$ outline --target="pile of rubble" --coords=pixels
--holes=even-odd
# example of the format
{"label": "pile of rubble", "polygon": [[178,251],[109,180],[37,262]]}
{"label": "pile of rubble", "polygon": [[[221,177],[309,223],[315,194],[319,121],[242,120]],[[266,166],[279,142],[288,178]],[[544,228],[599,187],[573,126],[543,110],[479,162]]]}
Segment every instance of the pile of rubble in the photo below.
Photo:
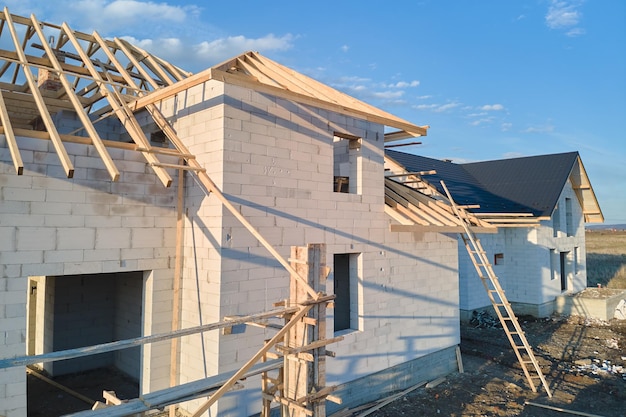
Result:
{"label": "pile of rubble", "polygon": [[501,324],[498,319],[494,317],[488,312],[484,310],[478,311],[474,310],[472,313],[472,316],[469,322],[471,325],[477,328],[488,328],[501,327]]}
{"label": "pile of rubble", "polygon": [[[611,361],[596,359],[582,359],[574,362],[574,366],[569,371],[578,375],[582,374],[594,377],[598,377],[610,375],[621,376],[626,382],[626,367],[620,365],[612,364]],[[626,360],[626,357],[622,357],[623,360]]]}

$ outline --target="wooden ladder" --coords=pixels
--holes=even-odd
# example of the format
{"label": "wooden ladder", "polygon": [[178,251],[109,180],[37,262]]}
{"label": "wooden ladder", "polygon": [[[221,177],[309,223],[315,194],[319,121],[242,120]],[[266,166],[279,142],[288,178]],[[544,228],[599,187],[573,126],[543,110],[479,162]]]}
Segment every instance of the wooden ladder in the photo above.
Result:
{"label": "wooden ladder", "polygon": [[522,369],[533,391],[537,393],[538,379],[546,391],[548,397],[552,397],[551,391],[538,362],[513,310],[511,305],[506,296],[479,239],[475,236],[471,229],[463,208],[456,205],[443,181],[440,181],[446,193],[454,213],[459,219],[464,231],[461,235],[464,245],[481,280],[508,339],[514,351]]}

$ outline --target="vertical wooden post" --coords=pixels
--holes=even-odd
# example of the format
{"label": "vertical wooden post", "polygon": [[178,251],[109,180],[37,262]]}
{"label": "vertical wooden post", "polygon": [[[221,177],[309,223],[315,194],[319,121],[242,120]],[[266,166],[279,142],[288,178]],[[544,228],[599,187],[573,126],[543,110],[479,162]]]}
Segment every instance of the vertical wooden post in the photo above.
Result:
{"label": "vertical wooden post", "polygon": [[[184,209],[184,181],[185,171],[181,169],[178,172],[177,207],[176,240],[173,290],[172,313],[172,331],[179,330],[180,326],[181,311],[181,279],[183,264],[183,245],[184,217],[183,213]],[[176,386],[179,378],[178,357],[180,342],[179,338],[173,338],[171,342],[170,357],[170,387]],[[176,405],[169,406],[169,417],[175,417],[176,413]]]}
{"label": "vertical wooden post", "polygon": [[[304,319],[291,329],[286,338],[286,347],[299,353],[285,355],[285,390],[284,395],[287,401],[283,408],[283,412],[287,410],[290,417],[325,417],[325,397],[310,400],[302,399],[325,388],[326,381],[325,372],[325,345],[308,350],[297,349],[325,339],[326,302],[315,304]],[[291,260],[292,266],[301,277],[306,277],[308,286],[314,289],[318,294],[324,292],[323,284],[326,278],[326,250],[324,244],[310,244],[305,247],[292,247]],[[292,279],[290,283],[290,303],[299,304],[310,301],[305,285],[298,280]]]}

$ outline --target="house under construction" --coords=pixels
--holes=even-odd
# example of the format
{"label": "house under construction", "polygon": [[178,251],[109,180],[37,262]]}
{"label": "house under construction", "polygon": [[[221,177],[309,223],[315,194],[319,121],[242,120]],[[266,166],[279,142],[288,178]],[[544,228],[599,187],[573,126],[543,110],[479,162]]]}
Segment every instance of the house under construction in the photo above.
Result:
{"label": "house under construction", "polygon": [[57,25],[14,15],[4,8],[0,19],[0,65],[0,370],[0,417],[27,416],[26,365],[54,376],[112,366],[137,380],[141,395],[119,406],[87,411],[83,415],[126,415],[171,405],[190,415],[246,416],[280,407],[285,415],[316,415],[360,404],[397,390],[456,371],[458,365],[459,299],[457,231],[494,232],[496,227],[469,214],[462,221],[449,204],[396,181],[420,174],[405,172],[385,179],[384,148],[390,141],[426,135],[427,127],[415,125],[337,91],[252,51],[193,75],[125,41],[74,31],[67,24]]}

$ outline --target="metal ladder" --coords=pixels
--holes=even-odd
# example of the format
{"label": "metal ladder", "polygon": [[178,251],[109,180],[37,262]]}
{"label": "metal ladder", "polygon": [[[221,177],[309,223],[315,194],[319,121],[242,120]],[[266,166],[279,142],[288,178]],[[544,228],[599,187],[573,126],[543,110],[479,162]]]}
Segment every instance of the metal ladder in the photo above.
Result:
{"label": "metal ladder", "polygon": [[456,205],[443,181],[440,181],[446,193],[454,213],[459,219],[464,231],[461,235],[464,245],[481,280],[508,339],[514,351],[522,369],[533,391],[537,393],[537,379],[541,382],[548,396],[552,398],[552,393],[546,380],[521,327],[493,269],[479,239],[472,232],[463,208]]}

